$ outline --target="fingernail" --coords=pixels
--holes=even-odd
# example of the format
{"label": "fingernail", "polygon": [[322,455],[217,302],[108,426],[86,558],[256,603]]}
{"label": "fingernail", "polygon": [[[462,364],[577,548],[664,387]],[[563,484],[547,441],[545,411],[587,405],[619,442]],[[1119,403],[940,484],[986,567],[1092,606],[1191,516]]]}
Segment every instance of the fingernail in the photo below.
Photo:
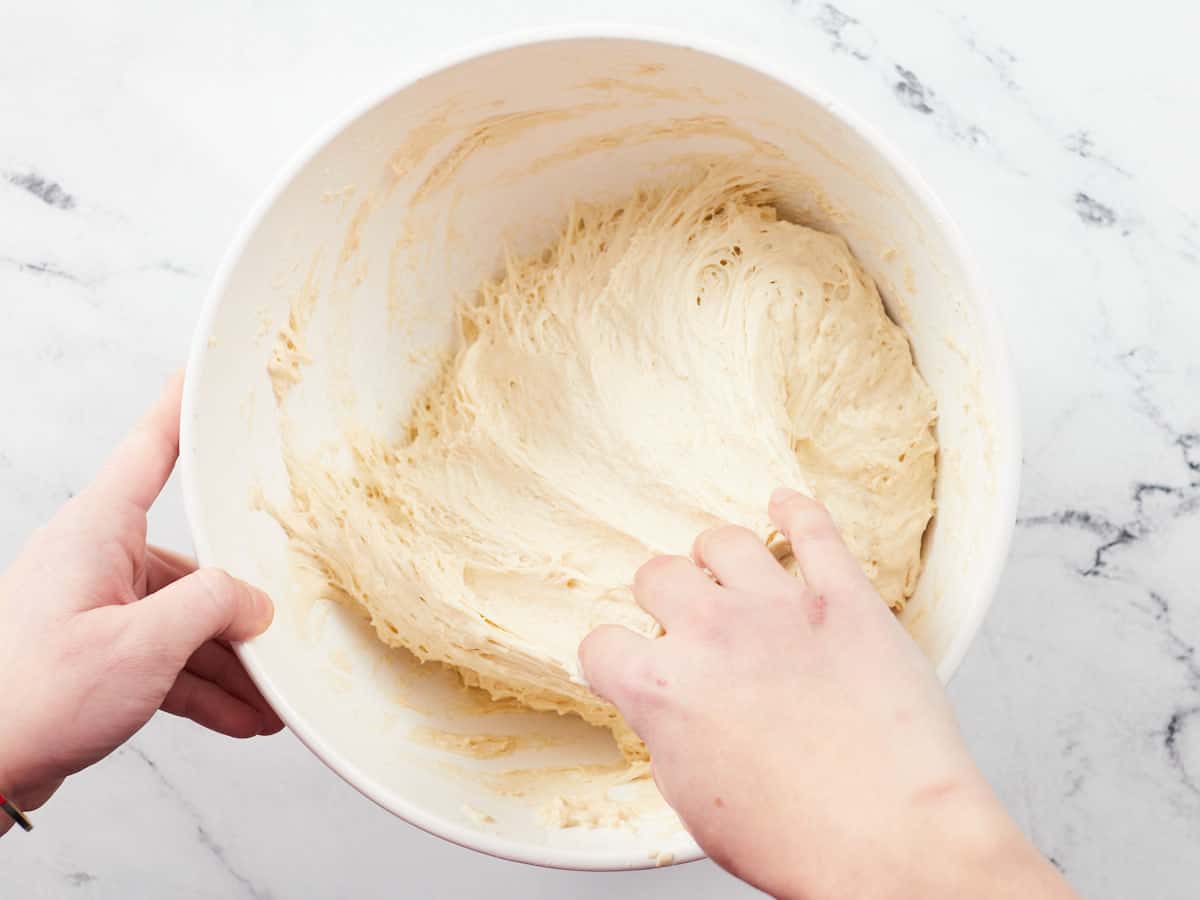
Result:
{"label": "fingernail", "polygon": [[771,494],[770,501],[770,505],[780,504],[785,502],[796,495],[797,491],[784,487],[779,487]]}

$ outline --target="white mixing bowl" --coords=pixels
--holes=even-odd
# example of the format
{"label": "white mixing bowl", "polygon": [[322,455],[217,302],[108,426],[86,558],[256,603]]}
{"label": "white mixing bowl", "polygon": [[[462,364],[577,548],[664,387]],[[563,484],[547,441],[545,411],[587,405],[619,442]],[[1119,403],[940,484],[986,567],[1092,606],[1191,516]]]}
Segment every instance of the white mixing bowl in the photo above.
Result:
{"label": "white mixing bowl", "polygon": [[[314,301],[304,346],[313,359],[285,403],[293,440],[308,449],[337,438],[346,422],[391,435],[450,336],[452,301],[496,272],[504,246],[531,252],[551,239],[574,201],[625,193],[690,154],[738,154],[777,171],[784,215],[842,234],[884,291],[891,313],[909,332],[919,367],[939,400],[938,516],[927,537],[925,571],[903,619],[945,679],[956,669],[984,617],[1007,553],[1019,482],[1018,421],[1009,366],[997,319],[953,224],[922,181],[869,126],[795,75],[755,61],[752,54],[639,29],[573,29],[494,41],[420,73],[348,113],[322,132],[270,187],[233,242],[207,300],[189,361],[182,426],[183,487],[198,558],[265,587],[277,601],[277,620],[264,636],[238,649],[248,671],[290,728],[337,773],[384,807],[423,829],[486,853],[546,865],[589,869],[632,868],[697,858],[701,852],[676,823],[648,814],[639,829],[547,828],[536,807],[545,797],[497,795],[470,772],[611,758],[611,740],[576,721],[527,713],[489,713],[435,667],[418,668],[400,652],[386,650],[356,616],[328,601],[306,602],[289,566],[284,532],[261,507],[287,497],[279,420],[267,369],[281,326]],[[465,759],[427,739],[435,731],[513,733],[533,729],[555,734],[549,748],[491,760]]]}

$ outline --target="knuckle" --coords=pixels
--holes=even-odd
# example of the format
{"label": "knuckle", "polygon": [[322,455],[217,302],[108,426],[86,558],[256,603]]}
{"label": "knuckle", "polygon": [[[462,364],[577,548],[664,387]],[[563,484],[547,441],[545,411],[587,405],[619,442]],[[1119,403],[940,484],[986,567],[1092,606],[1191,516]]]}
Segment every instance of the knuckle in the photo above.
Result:
{"label": "knuckle", "polygon": [[225,610],[230,604],[230,600],[236,599],[240,585],[233,577],[223,570],[215,567],[204,567],[196,571],[192,577],[200,593],[211,607],[214,613]]}
{"label": "knuckle", "polygon": [[95,545],[95,559],[102,571],[110,571],[121,572],[130,558],[135,555],[128,543],[118,536],[103,538],[97,541]]}
{"label": "knuckle", "polygon": [[116,523],[123,535],[127,535],[132,539],[140,539],[144,543],[147,525],[145,513],[135,505],[128,503],[122,503],[115,509]]}
{"label": "knuckle", "polygon": [[728,595],[715,593],[688,605],[683,625],[691,638],[707,644],[722,644],[726,641],[729,631],[729,610],[725,601]]}
{"label": "knuckle", "polygon": [[639,596],[656,591],[664,584],[680,574],[687,568],[693,568],[692,562],[677,556],[659,556],[651,559],[641,566],[635,574],[633,587],[635,595]]}
{"label": "knuckle", "polygon": [[725,645],[729,640],[730,630],[729,622],[716,605],[705,604],[696,608],[690,623],[691,630],[695,637],[707,644],[720,647]]}
{"label": "knuckle", "polygon": [[578,649],[579,660],[589,680],[594,686],[610,682],[618,673],[613,670],[618,667],[620,656],[621,625],[604,624],[598,626],[585,636]]}
{"label": "knuckle", "polygon": [[823,504],[802,495],[796,495],[786,502],[783,513],[792,540],[808,538],[827,537],[837,534],[831,514]]}
{"label": "knuckle", "polygon": [[815,594],[805,583],[800,576],[790,571],[785,571],[785,578],[779,579],[776,595],[780,601],[789,604],[800,604],[807,603]]}
{"label": "knuckle", "polygon": [[618,681],[621,692],[629,701],[640,706],[659,705],[665,698],[669,680],[665,675],[661,663],[653,653],[640,654],[622,666]]}
{"label": "knuckle", "polygon": [[742,526],[731,525],[725,527],[726,537],[727,541],[756,546],[762,544],[762,540],[751,530]]}
{"label": "knuckle", "polygon": [[788,578],[793,584],[782,583],[770,596],[768,614],[777,618],[781,621],[799,620],[807,617],[810,610],[825,603],[824,595],[817,593],[796,579]]}
{"label": "knuckle", "polygon": [[800,611],[807,609],[812,599],[805,590],[794,590],[786,586],[779,586],[759,597],[755,612],[780,623],[789,621]]}
{"label": "knuckle", "polygon": [[746,536],[751,534],[747,529],[740,526],[730,524],[726,524],[712,529],[708,534],[708,540],[714,543],[718,543],[722,544],[743,541]]}
{"label": "knuckle", "polygon": [[203,567],[197,571],[207,587],[215,593],[228,593],[236,589],[238,583],[229,573],[222,569],[215,567]]}
{"label": "knuckle", "polygon": [[726,552],[730,552],[742,554],[755,551],[763,545],[762,540],[752,531],[744,527],[730,524],[717,527],[709,532],[703,541],[704,548],[709,551],[716,549]]}

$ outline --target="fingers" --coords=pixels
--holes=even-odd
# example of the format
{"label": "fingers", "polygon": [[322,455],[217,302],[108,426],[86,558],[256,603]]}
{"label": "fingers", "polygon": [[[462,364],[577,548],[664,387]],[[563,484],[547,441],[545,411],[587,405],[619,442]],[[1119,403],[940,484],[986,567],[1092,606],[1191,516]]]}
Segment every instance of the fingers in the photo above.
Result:
{"label": "fingers", "polygon": [[772,495],[768,509],[771,519],[787,538],[804,580],[811,590],[822,596],[839,592],[854,593],[863,587],[870,587],[870,582],[840,536],[828,511],[820,503],[797,492],[782,487]]}
{"label": "fingers", "polygon": [[711,602],[718,588],[691,560],[677,556],[661,556],[652,559],[639,568],[634,578],[633,591],[636,601],[668,631],[679,626],[686,621],[690,609],[694,610],[697,603]]}
{"label": "fingers", "polygon": [[146,552],[146,593],[154,593],[196,570],[196,563],[189,558],[157,546],[149,545]]}
{"label": "fingers", "polygon": [[754,591],[766,591],[795,586],[794,580],[782,568],[761,539],[748,529],[731,525],[724,525],[701,533],[694,543],[693,554],[698,564],[710,570],[722,586],[735,590]]}
{"label": "fingers", "polygon": [[163,711],[192,720],[209,729],[235,738],[248,738],[264,733],[265,724],[263,715],[258,710],[212,683],[184,669],[180,672],[160,707]]}
{"label": "fingers", "polygon": [[584,673],[593,692],[613,703],[623,712],[627,711],[630,698],[629,686],[631,672],[643,666],[650,655],[652,641],[618,625],[601,625],[586,636],[579,648],[579,657]]}
{"label": "fingers", "polygon": [[87,491],[108,503],[125,501],[147,511],[170,476],[178,454],[179,422],[183,379],[180,371],[169,380],[155,404],[141,421],[114,450]]}
{"label": "fingers", "polygon": [[135,620],[135,628],[145,629],[168,653],[177,669],[205,642],[215,638],[231,641],[247,640],[259,634],[269,626],[273,616],[273,606],[266,594],[218,569],[203,568],[185,576],[126,608]]}
{"label": "fingers", "polygon": [[211,683],[259,712],[262,719],[260,734],[274,734],[285,726],[256,687],[236,656],[230,649],[212,640],[201,646],[186,663],[186,670]]}
{"label": "fingers", "polygon": [[177,570],[182,570],[185,574],[195,570],[197,566],[195,560],[184,554],[156,545],[148,545],[148,549],[164,563]]}

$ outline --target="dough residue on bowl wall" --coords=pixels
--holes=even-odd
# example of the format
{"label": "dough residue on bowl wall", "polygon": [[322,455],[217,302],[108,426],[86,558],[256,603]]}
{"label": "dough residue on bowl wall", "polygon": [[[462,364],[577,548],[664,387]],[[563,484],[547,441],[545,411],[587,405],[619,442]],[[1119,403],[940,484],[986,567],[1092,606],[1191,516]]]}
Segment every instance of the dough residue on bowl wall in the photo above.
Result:
{"label": "dough residue on bowl wall", "polygon": [[[888,318],[876,288],[841,238],[779,219],[767,177],[733,164],[708,166],[647,187],[619,202],[579,206],[555,242],[538,255],[508,261],[504,272],[459,305],[457,345],[447,351],[439,373],[404,416],[404,437],[394,442],[356,429],[341,436],[350,463],[340,471],[283,443],[292,500],[272,512],[286,530],[298,563],[323,578],[331,594],[367,614],[381,641],[455,668],[466,683],[535,709],[569,713],[612,730],[630,765],[630,781],[645,780],[645,749],[613,708],[588,690],[576,658],[579,641],[598,624],[616,623],[653,637],[659,626],[635,603],[629,588],[636,567],[655,554],[687,553],[697,532],[725,520],[742,524],[769,541],[776,537],[764,512],[772,488],[788,484],[824,501],[886,603],[899,610],[913,590],[921,567],[921,537],[933,513],[935,399],[916,370],[904,332]],[[301,334],[316,299],[304,290],[271,359],[270,372],[280,410],[309,358]],[[590,812],[561,794],[549,819],[563,825],[619,825],[622,814],[594,804]]]}

